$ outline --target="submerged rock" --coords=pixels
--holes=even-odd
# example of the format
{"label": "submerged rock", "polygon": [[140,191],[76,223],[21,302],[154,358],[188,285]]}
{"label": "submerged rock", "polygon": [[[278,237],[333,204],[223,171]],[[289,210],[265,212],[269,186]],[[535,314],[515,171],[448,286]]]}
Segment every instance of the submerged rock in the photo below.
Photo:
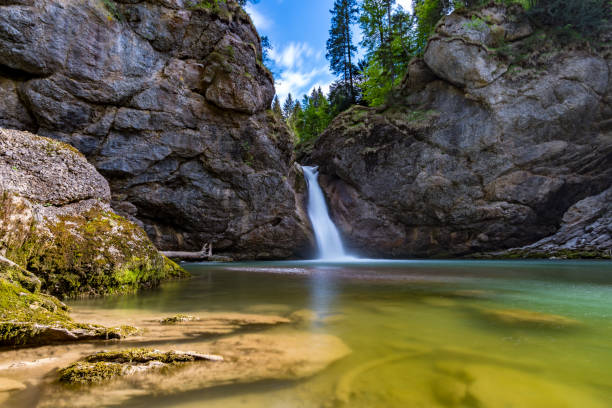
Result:
{"label": "submerged rock", "polygon": [[104,382],[118,377],[144,373],[163,368],[176,367],[188,362],[203,361],[224,361],[222,356],[202,354],[192,352],[172,351],[164,352],[143,348],[106,352],[100,352],[89,356],[59,371],[59,378],[61,382],[71,384],[88,384]]}
{"label": "submerged rock", "polygon": [[63,143],[24,132],[0,129],[0,254],[35,274],[40,281],[37,285],[49,293],[59,296],[74,296],[78,294],[98,294],[131,292],[139,288],[158,285],[162,280],[187,275],[180,267],[160,254],[140,227],[114,213],[109,205],[110,191],[107,182],[77,150]]}
{"label": "submerged rock", "polygon": [[504,324],[516,326],[540,327],[553,328],[562,328],[575,327],[580,325],[580,322],[573,319],[558,315],[548,314],[527,310],[514,309],[494,310],[482,309],[481,312],[484,316],[488,318]]}
{"label": "submerged rock", "polygon": [[192,251],[201,249],[204,243],[212,243],[217,252],[239,258],[286,258],[311,247],[309,225],[297,191],[301,182],[293,166],[292,137],[285,124],[269,111],[274,94],[273,77],[263,64],[260,39],[249,17],[236,1],[127,1],[73,0],[61,1],[29,0],[4,2],[0,19],[0,99],[7,102],[0,105],[0,126],[32,131],[71,144],[80,150],[110,182],[113,208],[121,215],[141,225],[160,249]]}
{"label": "submerged rock", "polygon": [[[312,376],[350,353],[350,349],[336,336],[295,331],[281,333],[249,334],[228,337],[209,343],[198,343],[198,349],[208,351],[200,362],[194,353],[174,353],[169,360],[165,360],[167,353],[153,352],[139,349],[95,354],[62,371],[71,382],[90,384],[99,384],[87,387],[87,392],[75,392],[70,388],[63,387],[49,388],[41,400],[40,407],[86,407],[95,404],[99,406],[114,406],[145,395],[154,395],[161,400],[166,396],[233,384],[246,384],[269,380],[296,380]],[[130,375],[129,381],[125,381],[124,375]],[[215,358],[221,354],[224,359]]]}
{"label": "submerged rock", "polygon": [[0,393],[5,392],[19,391],[25,389],[26,385],[18,381],[13,380],[9,378],[0,377]]}
{"label": "submerged rock", "polygon": [[213,313],[199,314],[195,316],[180,314],[162,319],[139,321],[137,325],[146,331],[148,337],[169,342],[174,342],[186,339],[209,339],[246,331],[253,331],[286,325],[292,322],[290,319],[276,315],[254,314],[246,313],[217,312]]}
{"label": "submerged rock", "polygon": [[184,322],[193,321],[198,320],[199,319],[193,316],[182,314],[178,314],[173,316],[165,318],[160,321],[161,324],[167,325],[176,324]]}
{"label": "submerged rock", "polygon": [[[480,10],[456,12],[442,20],[427,47],[424,60],[413,61],[401,86],[393,92],[386,106],[375,108],[355,107],[337,117],[316,142],[308,160],[320,167],[320,183],[329,199],[331,215],[353,252],[380,257],[453,257],[524,246],[551,237],[528,251],[554,254],[570,248],[600,256],[610,249],[608,211],[611,201],[599,196],[612,184],[612,128],[608,125],[612,112],[612,54],[606,46],[569,46],[557,40],[554,34],[541,30],[535,33],[520,8],[490,5]],[[585,216],[584,222],[573,224],[577,211]]]}

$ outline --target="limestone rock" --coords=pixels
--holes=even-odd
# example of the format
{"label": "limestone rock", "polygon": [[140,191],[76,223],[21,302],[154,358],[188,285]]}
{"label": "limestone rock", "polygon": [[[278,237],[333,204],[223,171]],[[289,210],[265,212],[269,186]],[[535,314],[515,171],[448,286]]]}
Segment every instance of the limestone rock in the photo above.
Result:
{"label": "limestone rock", "polygon": [[536,257],[553,257],[566,259],[583,258],[612,258],[612,187],[600,194],[586,198],[573,205],[563,216],[561,227],[555,234],[523,248],[513,249],[498,255],[503,256]]}
{"label": "limestone rock", "polygon": [[77,150],[63,143],[24,132],[0,129],[0,254],[16,264],[25,266],[42,282],[30,284],[19,282],[30,290],[35,291],[41,286],[45,291],[60,296],[72,296],[85,293],[98,294],[126,292],[156,285],[164,279],[182,276],[184,272],[175,264],[159,254],[142,229],[112,212],[110,205],[110,191],[107,182]]}
{"label": "limestone rock", "polygon": [[263,65],[260,39],[248,16],[234,0],[196,3],[187,1],[61,1],[29,0],[3,4],[0,19],[0,98],[5,102],[0,107],[0,126],[29,130],[71,144],[83,153],[110,182],[112,204],[120,214],[141,226],[160,249],[193,251],[201,249],[204,243],[212,243],[217,252],[237,258],[283,258],[302,253],[311,247],[311,233],[295,189],[298,176],[293,168],[292,137],[285,124],[268,112],[274,94],[273,77]]}
{"label": "limestone rock", "polygon": [[[63,371],[69,380],[83,378],[95,379],[98,385],[89,388],[87,393],[76,393],[65,387],[49,388],[40,403],[40,407],[87,407],[101,398],[107,406],[127,403],[131,398],[146,395],[152,395],[162,398],[176,394],[235,384],[246,384],[269,380],[293,381],[309,377],[323,370],[333,363],[347,356],[351,351],[339,338],[330,335],[296,331],[271,334],[261,333],[227,337],[198,347],[206,349],[208,354],[190,353],[178,355],[177,363],[165,361],[166,355],[174,356],[176,352],[166,353],[138,349],[95,354],[86,358]],[[142,370],[124,372],[125,366],[143,366]],[[165,365],[166,370],[158,370],[159,364],[151,365],[152,360]],[[131,375],[128,382],[121,376],[126,374]],[[191,355],[204,357],[191,359]],[[224,359],[215,358],[220,354]]]}
{"label": "limestone rock", "polygon": [[[553,34],[534,33],[519,8],[491,4],[478,11],[452,13],[440,23],[428,46],[424,59],[411,62],[407,76],[385,107],[374,109],[356,107],[338,116],[316,142],[307,160],[320,167],[320,182],[329,200],[331,213],[352,253],[380,257],[453,257],[525,246],[555,235],[537,245],[541,252],[554,254],[556,249],[581,248],[602,255],[609,249],[609,220],[606,216],[610,201],[599,195],[612,185],[612,128],[607,124],[612,114],[609,101],[612,94],[611,53],[604,48],[571,49],[556,41]],[[502,39],[508,54],[494,49]],[[583,222],[572,221],[578,214],[584,214]],[[513,57],[529,55],[524,62]]]}

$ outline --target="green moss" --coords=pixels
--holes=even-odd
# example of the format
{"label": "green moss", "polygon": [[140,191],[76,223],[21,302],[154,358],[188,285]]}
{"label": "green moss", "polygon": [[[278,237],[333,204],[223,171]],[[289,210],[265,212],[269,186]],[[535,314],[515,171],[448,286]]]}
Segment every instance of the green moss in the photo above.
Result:
{"label": "green moss", "polygon": [[178,314],[176,315],[171,317],[165,318],[161,320],[161,324],[168,325],[177,324],[183,322],[192,321],[197,320],[196,317],[188,315],[182,314]]}
{"label": "green moss", "polygon": [[89,363],[93,363],[108,362],[121,364],[132,363],[144,364],[152,361],[156,361],[167,364],[179,363],[195,361],[195,359],[192,355],[177,353],[172,351],[164,352],[147,348],[132,348],[123,350],[102,352],[85,357],[82,361]]}
{"label": "green moss", "polygon": [[63,215],[52,221],[47,220],[40,226],[33,226],[30,235],[19,247],[8,247],[7,257],[24,266],[41,278],[45,290],[59,297],[72,297],[85,293],[98,295],[133,292],[141,288],[157,286],[164,279],[181,277],[187,275],[178,265],[160,254],[148,239],[144,231],[134,224],[115,214],[104,211],[98,206],[81,215]]}
{"label": "green moss", "polygon": [[123,374],[123,367],[119,364],[102,362],[90,364],[90,363],[77,362],[65,368],[60,371],[60,381],[65,383],[76,384],[91,384],[106,381]]}
{"label": "green moss", "polygon": [[138,367],[153,362],[162,363],[161,367],[176,367],[188,362],[192,362],[196,360],[193,355],[174,352],[173,351],[163,352],[146,348],[134,348],[124,350],[103,352],[97,353],[84,358],[59,371],[59,378],[61,382],[71,384],[90,384],[103,382],[124,375],[128,372],[130,367]]}

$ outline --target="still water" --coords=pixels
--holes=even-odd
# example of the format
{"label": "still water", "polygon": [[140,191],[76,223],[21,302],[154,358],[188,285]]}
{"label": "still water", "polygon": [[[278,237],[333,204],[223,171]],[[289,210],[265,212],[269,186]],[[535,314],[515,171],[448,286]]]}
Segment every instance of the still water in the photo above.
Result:
{"label": "still water", "polygon": [[[143,313],[160,316],[176,313],[242,312],[287,316],[298,311],[309,318],[299,330],[332,335],[341,339],[353,352],[311,377],[297,381],[269,381],[161,396],[139,396],[122,402],[121,407],[254,407],[434,407],[505,408],[595,408],[612,407],[612,262],[544,261],[427,261],[373,262],[365,261],[360,263],[328,264],[309,262],[283,262],[212,264],[185,264],[193,279],[170,283],[157,290],[129,296],[71,302],[75,313],[113,314],[125,318]],[[181,344],[183,348],[191,349],[188,339]],[[97,406],[104,406],[104,398],[99,398]],[[274,328],[280,332],[296,328]]]}

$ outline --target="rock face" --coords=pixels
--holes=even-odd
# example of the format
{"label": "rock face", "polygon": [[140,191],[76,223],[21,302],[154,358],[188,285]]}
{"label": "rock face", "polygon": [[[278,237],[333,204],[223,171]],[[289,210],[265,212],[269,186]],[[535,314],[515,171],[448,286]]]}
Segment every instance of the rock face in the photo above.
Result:
{"label": "rock face", "polygon": [[110,190],[107,182],[79,152],[64,143],[19,131],[0,129],[0,254],[24,269],[34,273],[40,280],[37,287],[27,288],[36,291],[42,287],[46,292],[60,296],[72,296],[78,294],[97,294],[129,292],[142,287],[154,286],[164,279],[182,276],[186,272],[158,252],[141,228],[112,212],[110,205]]}
{"label": "rock face", "polygon": [[83,153],[110,182],[113,209],[142,226],[159,248],[173,250],[198,250],[209,241],[216,250],[242,257],[278,258],[291,256],[310,246],[308,222],[295,197],[296,172],[292,164],[292,141],[286,127],[268,111],[274,92],[272,76],[262,64],[260,40],[248,16],[233,0],[188,2],[177,0],[110,1],[94,0],[79,1],[9,0],[0,4],[0,100],[7,101],[0,106],[0,126],[27,130],[72,144]]}
{"label": "rock face", "polygon": [[411,63],[408,75],[387,106],[378,109],[354,108],[337,118],[316,143],[309,161],[321,166],[321,183],[329,198],[333,217],[349,244],[360,253],[375,256],[403,257],[412,256],[459,256],[528,245],[559,232],[556,236],[538,244],[543,254],[558,246],[597,250],[601,254],[610,249],[610,193],[599,194],[612,186],[612,60],[610,49],[562,45],[547,31],[534,32],[520,9],[490,6],[479,11],[452,15],[445,18],[428,44],[424,58]]}
{"label": "rock face", "polygon": [[506,256],[535,257],[549,256],[563,258],[612,258],[612,188],[611,188],[596,196],[592,196],[580,201],[571,207],[563,216],[561,228],[554,234],[526,247],[510,250],[499,255]]}

